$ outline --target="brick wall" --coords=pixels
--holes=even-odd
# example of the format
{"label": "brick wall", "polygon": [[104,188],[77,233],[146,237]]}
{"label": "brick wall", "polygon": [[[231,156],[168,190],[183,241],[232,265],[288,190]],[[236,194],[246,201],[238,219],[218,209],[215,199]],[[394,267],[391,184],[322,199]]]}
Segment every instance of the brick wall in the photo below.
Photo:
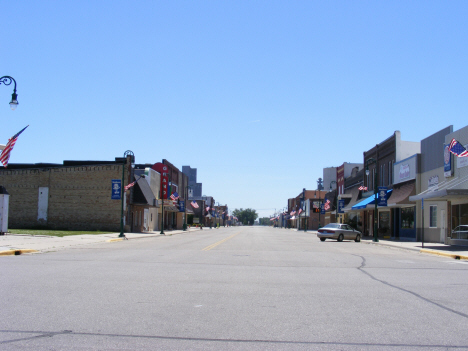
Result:
{"label": "brick wall", "polygon": [[[9,228],[32,228],[40,226],[45,226],[52,229],[120,231],[121,200],[111,200],[111,179],[122,179],[122,165],[114,164],[111,165],[97,165],[65,167],[54,167],[27,169],[0,170],[0,184],[4,186],[10,194],[9,209]],[[39,187],[47,187],[49,191],[48,197],[47,220],[38,220],[38,209]]]}

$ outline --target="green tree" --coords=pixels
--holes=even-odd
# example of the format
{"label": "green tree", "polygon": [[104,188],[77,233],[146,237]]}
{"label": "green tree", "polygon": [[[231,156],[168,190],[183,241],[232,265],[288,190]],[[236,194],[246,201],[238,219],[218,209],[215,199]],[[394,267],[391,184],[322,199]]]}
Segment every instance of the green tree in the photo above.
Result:
{"label": "green tree", "polygon": [[251,208],[245,209],[245,210],[241,208],[242,209],[236,209],[233,211],[233,215],[238,218],[238,221],[245,225],[253,225],[255,221],[258,217],[258,215],[254,209],[249,209]]}

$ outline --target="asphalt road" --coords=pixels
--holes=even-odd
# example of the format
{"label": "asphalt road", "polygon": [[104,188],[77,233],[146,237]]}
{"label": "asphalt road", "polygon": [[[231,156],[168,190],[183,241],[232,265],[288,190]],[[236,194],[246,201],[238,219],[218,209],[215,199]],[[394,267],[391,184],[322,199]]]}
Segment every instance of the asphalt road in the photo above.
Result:
{"label": "asphalt road", "polygon": [[0,257],[0,350],[339,350],[468,350],[468,264],[461,261],[348,241],[340,243],[335,241],[320,242],[313,234],[288,230],[259,227],[234,227],[110,243],[105,243],[41,254]]}

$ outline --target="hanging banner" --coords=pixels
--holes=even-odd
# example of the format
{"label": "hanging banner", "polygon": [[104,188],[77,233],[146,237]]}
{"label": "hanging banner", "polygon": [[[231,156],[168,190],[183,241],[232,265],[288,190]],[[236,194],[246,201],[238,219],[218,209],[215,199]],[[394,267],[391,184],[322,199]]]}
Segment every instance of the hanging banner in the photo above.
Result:
{"label": "hanging banner", "polygon": [[387,205],[387,187],[378,187],[378,206],[382,206],[386,207]]}
{"label": "hanging banner", "polygon": [[339,201],[338,199],[338,213],[344,213],[345,201],[344,199],[340,199]]}
{"label": "hanging banner", "polygon": [[111,199],[114,200],[120,200],[121,198],[121,180],[119,179],[114,179],[110,182],[112,182],[112,190]]}
{"label": "hanging banner", "polygon": [[185,212],[185,200],[179,200],[179,212]]}

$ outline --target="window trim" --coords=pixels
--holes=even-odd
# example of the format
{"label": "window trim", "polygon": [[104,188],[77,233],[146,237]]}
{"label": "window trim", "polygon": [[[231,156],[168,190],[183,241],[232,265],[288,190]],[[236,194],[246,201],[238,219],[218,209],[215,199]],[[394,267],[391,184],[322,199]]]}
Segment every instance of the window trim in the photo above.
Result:
{"label": "window trim", "polygon": [[[429,228],[437,228],[437,205],[429,205]],[[435,214],[433,218],[432,216],[432,209],[435,208]],[[435,227],[433,224],[432,226],[434,220],[435,222]]]}

